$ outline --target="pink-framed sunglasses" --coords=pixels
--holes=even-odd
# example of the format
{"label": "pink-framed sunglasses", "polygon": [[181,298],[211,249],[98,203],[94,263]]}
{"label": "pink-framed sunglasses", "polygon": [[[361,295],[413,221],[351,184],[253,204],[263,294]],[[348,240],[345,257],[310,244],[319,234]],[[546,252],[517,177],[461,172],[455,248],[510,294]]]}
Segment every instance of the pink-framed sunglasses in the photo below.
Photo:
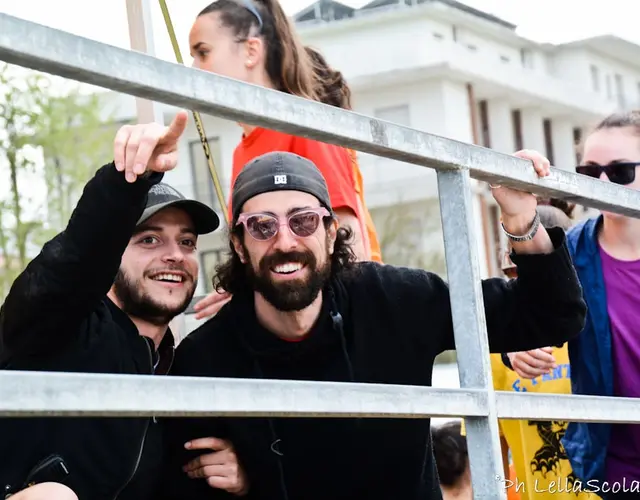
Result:
{"label": "pink-framed sunglasses", "polygon": [[329,211],[323,207],[300,210],[289,215],[283,223],[277,216],[267,213],[243,213],[238,217],[237,225],[243,224],[251,237],[259,241],[267,241],[274,237],[278,234],[280,227],[287,226],[294,235],[300,237],[308,237],[315,233],[323,217],[327,217],[331,215]]}

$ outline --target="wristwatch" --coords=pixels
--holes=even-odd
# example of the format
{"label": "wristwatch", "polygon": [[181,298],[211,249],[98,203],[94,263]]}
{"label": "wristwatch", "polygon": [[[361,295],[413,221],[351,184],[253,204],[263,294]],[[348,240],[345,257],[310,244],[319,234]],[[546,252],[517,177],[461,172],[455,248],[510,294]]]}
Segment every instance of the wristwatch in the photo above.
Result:
{"label": "wristwatch", "polygon": [[529,230],[526,234],[520,236],[509,233],[505,228],[503,223],[501,221],[501,226],[504,232],[509,239],[515,242],[521,242],[528,241],[532,240],[535,236],[539,228],[540,224],[540,217],[538,211],[536,210],[535,216],[533,221]]}

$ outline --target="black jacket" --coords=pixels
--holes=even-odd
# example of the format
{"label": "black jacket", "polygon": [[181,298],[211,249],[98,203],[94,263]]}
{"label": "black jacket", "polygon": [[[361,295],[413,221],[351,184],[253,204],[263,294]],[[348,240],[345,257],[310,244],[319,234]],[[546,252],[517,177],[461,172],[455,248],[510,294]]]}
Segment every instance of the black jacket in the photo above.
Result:
{"label": "black jacket", "polygon": [[[10,370],[58,371],[152,375],[155,350],[151,341],[141,336],[131,320],[106,297],[136,224],[144,209],[149,189],[163,178],[162,173],[140,178],[133,184],[127,182],[111,163],[101,168],[87,185],[66,229],[49,242],[15,281],[0,311],[0,368]],[[64,483],[73,489],[81,500],[148,499],[151,485],[156,479],[161,457],[161,434],[158,424],[147,418],[54,418],[0,418],[0,491],[8,485],[19,490],[28,472],[40,461],[54,452],[62,456],[70,472]],[[162,342],[159,351],[160,358],[157,373],[166,373],[173,358],[173,337],[169,331]]]}
{"label": "black jacket", "polygon": [[[298,342],[286,342],[258,326],[251,293],[236,295],[218,314],[191,334],[178,346],[172,375],[210,377],[290,379],[397,384],[431,386],[433,359],[441,352],[455,348],[448,286],[438,276],[419,270],[361,262],[356,269],[333,280],[324,292],[323,311],[308,337]],[[180,468],[198,453],[185,450],[182,444],[193,438],[213,436],[231,439],[251,484],[247,500],[421,500],[442,498],[431,448],[429,419],[348,419],[294,418],[272,419],[248,417],[244,418],[209,418],[167,419],[165,426],[169,454],[166,495],[173,500],[234,498],[221,490],[214,490],[201,479],[190,480]],[[494,279],[482,281],[491,352],[526,350],[569,340],[581,331],[586,313],[582,292],[564,242],[563,230],[549,230],[556,250],[550,255],[514,256],[520,272],[517,282]]]}

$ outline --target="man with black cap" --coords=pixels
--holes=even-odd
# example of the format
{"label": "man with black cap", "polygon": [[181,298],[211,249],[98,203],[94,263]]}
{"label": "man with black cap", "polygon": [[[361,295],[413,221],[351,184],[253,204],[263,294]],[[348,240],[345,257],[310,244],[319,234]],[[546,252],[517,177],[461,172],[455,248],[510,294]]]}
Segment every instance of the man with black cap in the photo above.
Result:
{"label": "man with black cap", "polygon": [[[65,230],[45,244],[41,252],[16,279],[0,311],[0,368],[8,370],[56,371],[156,375],[166,375],[173,361],[174,339],[168,327],[170,320],[187,309],[197,285],[198,269],[196,246],[198,235],[214,231],[219,225],[219,217],[207,206],[186,198],[162,181],[164,173],[177,165],[177,143],[186,126],[187,114],[181,111],[168,128],[155,124],[122,127],[115,140],[115,161],[102,167],[87,184]],[[0,497],[23,490],[19,498],[29,498],[29,485],[48,482],[61,483],[71,489],[80,500],[151,499],[162,458],[162,434],[155,418],[33,418],[29,419],[4,419],[0,425]]]}
{"label": "man with black cap", "polygon": [[[370,262],[354,263],[345,228],[338,229],[323,176],[312,163],[294,154],[275,152],[256,158],[243,169],[232,188],[231,258],[217,269],[216,284],[234,295],[218,314],[187,337],[178,347],[172,374],[188,376],[332,381],[421,385],[430,386],[434,358],[443,351],[455,348],[448,286],[440,277],[422,270],[401,268]],[[286,418],[228,418],[168,419],[165,427],[169,449],[166,498],[191,500],[225,498],[231,493],[255,500],[291,499],[318,500],[421,500],[442,498],[432,455],[429,420]],[[510,283],[500,278],[482,281],[491,351],[557,344],[577,335],[583,326],[586,310],[581,289],[566,248],[564,231],[540,227],[535,196],[498,186],[492,191],[502,210],[504,229],[511,239],[520,277]],[[538,176],[549,175],[549,162],[535,152],[521,152],[517,155],[531,159]]]}

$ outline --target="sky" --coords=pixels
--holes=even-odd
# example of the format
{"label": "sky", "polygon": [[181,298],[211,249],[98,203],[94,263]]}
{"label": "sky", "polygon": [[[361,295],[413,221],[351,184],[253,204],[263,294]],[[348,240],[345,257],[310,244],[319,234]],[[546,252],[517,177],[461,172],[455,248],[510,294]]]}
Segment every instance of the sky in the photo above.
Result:
{"label": "sky", "polygon": [[[560,43],[576,39],[608,33],[612,33],[640,44],[640,31],[637,27],[638,0],[607,0],[607,2],[578,0],[462,0],[462,2],[500,17],[519,26],[518,34],[542,42]],[[0,0],[0,11],[11,15],[120,47],[129,48],[126,9],[126,0]],[[200,10],[207,5],[208,0],[166,0],[185,61],[190,64],[191,60],[188,55],[187,37],[192,21]],[[175,61],[157,1],[150,0],[154,30],[154,43],[157,57]],[[291,15],[314,2],[308,0],[280,0],[286,12]],[[342,0],[342,3],[355,7],[363,6],[368,0]]]}

